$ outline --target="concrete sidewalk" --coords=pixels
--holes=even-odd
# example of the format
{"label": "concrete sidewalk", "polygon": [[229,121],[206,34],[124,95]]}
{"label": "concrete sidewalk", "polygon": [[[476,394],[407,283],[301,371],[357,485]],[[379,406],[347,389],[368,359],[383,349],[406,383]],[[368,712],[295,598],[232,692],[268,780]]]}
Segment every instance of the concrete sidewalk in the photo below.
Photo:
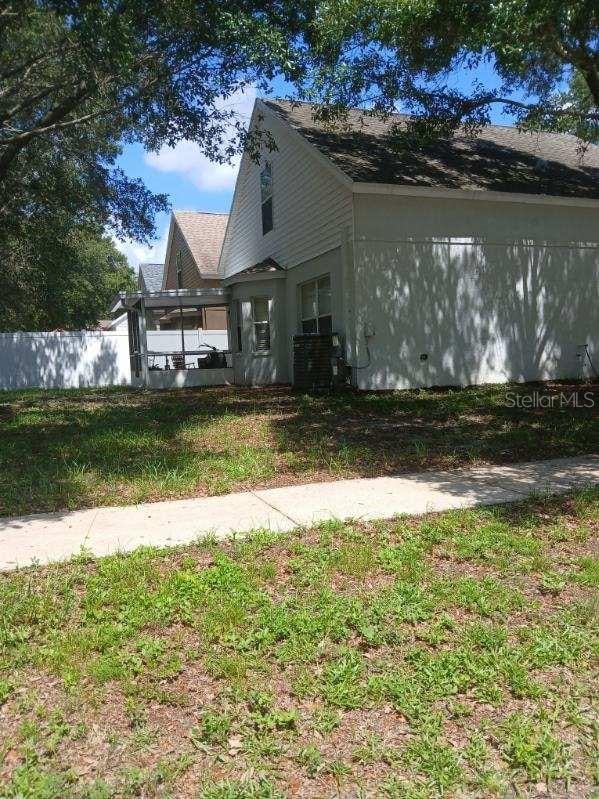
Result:
{"label": "concrete sidewalk", "polygon": [[580,486],[599,483],[599,455],[519,464],[447,471],[430,471],[399,476],[317,483],[202,498],[119,507],[107,507],[71,512],[32,515],[18,518],[0,518],[0,572],[37,563],[65,560],[85,549],[97,555],[131,550],[142,545],[165,546],[187,543],[209,533],[221,537],[262,528],[283,532],[327,519],[367,519],[387,518],[399,514],[414,514],[521,500],[532,493],[545,492],[559,494]]}

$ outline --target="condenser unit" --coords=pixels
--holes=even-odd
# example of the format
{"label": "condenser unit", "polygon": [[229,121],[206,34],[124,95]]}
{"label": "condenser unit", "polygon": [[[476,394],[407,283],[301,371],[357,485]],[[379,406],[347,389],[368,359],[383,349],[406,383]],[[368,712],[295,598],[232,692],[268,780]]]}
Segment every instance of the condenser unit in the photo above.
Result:
{"label": "condenser unit", "polygon": [[297,335],[293,336],[293,383],[295,388],[310,392],[326,392],[342,385],[346,385],[349,377],[348,370],[342,356],[342,349],[340,336],[335,333],[330,334],[319,334]]}

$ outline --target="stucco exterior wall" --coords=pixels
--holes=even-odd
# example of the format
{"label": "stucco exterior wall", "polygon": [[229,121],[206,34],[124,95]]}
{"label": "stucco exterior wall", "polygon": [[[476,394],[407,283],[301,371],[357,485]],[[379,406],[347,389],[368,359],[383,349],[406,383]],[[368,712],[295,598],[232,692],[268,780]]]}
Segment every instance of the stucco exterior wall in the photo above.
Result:
{"label": "stucco exterior wall", "polygon": [[[599,360],[599,208],[464,200],[364,195],[355,197],[354,286],[355,335],[356,381],[359,388],[376,389],[575,377],[579,370],[578,345],[588,343],[595,360]],[[365,333],[370,334],[367,350]]]}
{"label": "stucco exterior wall", "polygon": [[[265,279],[237,283],[231,287],[230,317],[231,321],[231,345],[233,352],[233,365],[236,384],[253,385],[260,385],[276,383],[284,383],[288,381],[286,346],[285,282],[281,279]],[[270,328],[271,346],[269,353],[258,353],[253,351],[253,328],[251,302],[253,297],[265,297],[271,300],[270,309]],[[237,314],[241,306],[242,352],[237,350]]]}
{"label": "stucco exterior wall", "polygon": [[208,306],[203,309],[203,327],[207,330],[220,330],[225,331],[227,328],[227,312],[226,308],[212,307]]}
{"label": "stucco exterior wall", "polygon": [[300,302],[300,286],[304,283],[329,274],[331,278],[331,297],[332,327],[333,331],[345,337],[346,330],[345,307],[345,293],[342,248],[337,247],[315,258],[309,260],[287,271],[285,286],[286,324],[286,340],[289,380],[293,381],[293,354],[292,339],[295,334],[301,333]]}

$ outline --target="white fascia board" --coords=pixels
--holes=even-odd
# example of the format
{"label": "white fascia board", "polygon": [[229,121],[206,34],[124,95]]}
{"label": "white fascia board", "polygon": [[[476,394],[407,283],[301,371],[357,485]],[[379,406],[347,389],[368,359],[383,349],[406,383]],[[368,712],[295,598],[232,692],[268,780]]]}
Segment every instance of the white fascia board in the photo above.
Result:
{"label": "white fascia board", "polygon": [[599,208],[599,199],[555,196],[481,190],[450,189],[392,184],[359,182],[354,182],[352,186],[353,193],[359,195],[375,195],[424,197],[440,199],[474,200],[492,202],[522,203],[544,205]]}
{"label": "white fascia board", "polygon": [[170,259],[170,250],[171,250],[175,219],[174,211],[171,211],[171,215],[169,225],[169,230],[165,255],[161,289],[165,290],[168,274],[168,266]]}

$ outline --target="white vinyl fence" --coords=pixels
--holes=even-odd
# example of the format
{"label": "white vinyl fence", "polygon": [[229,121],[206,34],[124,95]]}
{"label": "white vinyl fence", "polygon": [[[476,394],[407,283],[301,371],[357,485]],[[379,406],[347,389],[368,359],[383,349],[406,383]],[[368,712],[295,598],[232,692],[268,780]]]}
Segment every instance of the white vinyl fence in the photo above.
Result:
{"label": "white vinyl fence", "polygon": [[74,388],[128,384],[130,380],[129,349],[127,332],[82,331],[78,332],[34,332],[0,333],[0,389],[19,389],[36,387],[49,388]]}
{"label": "white vinyl fence", "polygon": [[[79,388],[131,384],[128,335],[126,331],[34,332],[0,333],[0,390],[13,390],[36,387],[47,388]],[[187,350],[197,350],[205,343],[221,349],[228,349],[227,331],[185,331],[185,345]],[[179,350],[181,346],[181,334],[177,331],[147,331],[147,350],[159,352],[170,352]],[[154,361],[160,362],[165,360],[157,356]]]}

